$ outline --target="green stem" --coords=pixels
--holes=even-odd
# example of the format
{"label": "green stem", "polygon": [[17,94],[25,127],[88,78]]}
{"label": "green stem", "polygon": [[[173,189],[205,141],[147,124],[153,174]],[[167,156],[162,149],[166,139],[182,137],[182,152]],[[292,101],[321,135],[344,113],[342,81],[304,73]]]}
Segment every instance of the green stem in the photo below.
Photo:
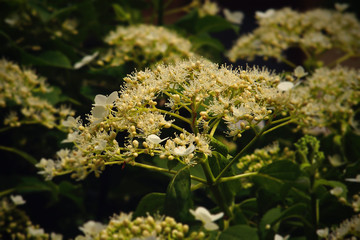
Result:
{"label": "green stem", "polygon": [[184,129],[174,124],[171,124],[171,127],[181,132],[184,132]]}
{"label": "green stem", "polygon": [[[174,174],[174,175],[178,173],[177,171],[166,169],[154,166],[141,163],[135,162],[134,161],[133,166],[134,166],[143,168],[155,171],[167,173]],[[190,174],[191,179],[195,180],[201,183],[205,184],[208,182],[203,179],[202,178],[191,175]],[[108,164],[110,164],[109,162]]]}
{"label": "green stem", "polygon": [[306,48],[302,45],[300,45],[300,48],[304,53],[308,59],[313,57],[311,55]]}
{"label": "green stem", "polygon": [[195,97],[193,97],[191,107],[191,119],[192,119],[191,123],[191,127],[193,131],[193,132],[196,136],[198,133],[198,129],[196,125],[197,119],[197,109],[196,104]]}
{"label": "green stem", "polygon": [[6,195],[15,191],[15,188],[11,188],[13,189],[8,189],[1,192],[0,193],[0,197],[2,197]]}
{"label": "green stem", "polygon": [[14,128],[15,127],[12,127],[8,126],[10,127],[5,127],[0,129],[0,133],[7,131]]}
{"label": "green stem", "polygon": [[164,110],[156,108],[156,111],[158,111],[162,113],[170,115],[179,119],[189,124],[190,126],[192,123],[189,119],[185,118],[178,114],[174,113]]}
{"label": "green stem", "polygon": [[344,61],[345,61],[350,58],[354,56],[352,53],[348,53],[343,56],[335,60],[327,65],[329,68],[330,66],[330,68],[335,66],[339,64]]}
{"label": "green stem", "polygon": [[10,147],[2,146],[0,146],[0,150],[2,150],[14,153],[20,156],[26,160],[30,163],[34,165],[38,162],[36,159],[27,153],[18,149]]}
{"label": "green stem", "polygon": [[222,178],[217,182],[221,183],[231,181],[238,179],[247,177],[256,175],[259,173],[255,172],[250,172],[252,173],[246,173],[233,176],[229,177],[224,177]]}
{"label": "green stem", "polygon": [[292,118],[291,120],[284,122],[278,125],[263,132],[263,136],[264,135],[279,128],[288,124],[294,121]]}
{"label": "green stem", "polygon": [[281,56],[280,60],[291,67],[295,68],[296,67],[296,63],[295,65],[294,63],[290,61],[285,58],[282,58]]}
{"label": "green stem", "polygon": [[216,182],[215,184],[215,179],[211,170],[208,162],[206,158],[204,158],[200,160],[200,162],[207,180],[207,183],[218,205],[224,212],[226,216],[230,219],[234,216],[233,215],[226,203],[225,199],[222,193],[218,184]]}
{"label": "green stem", "polygon": [[219,174],[216,178],[215,181],[215,183],[217,183],[219,182],[221,178],[225,173],[235,162],[239,160],[242,155],[251,145],[255,143],[255,142],[262,134],[263,130],[253,138],[238,154],[231,160]]}
{"label": "green stem", "polygon": [[210,134],[208,134],[212,137],[214,134],[216,130],[218,125],[219,125],[221,119],[219,118],[215,120],[215,123],[211,130]]}
{"label": "green stem", "polygon": [[283,118],[273,121],[271,121],[271,124],[277,124],[291,119],[291,116]]}
{"label": "green stem", "polygon": [[202,183],[201,183],[191,186],[191,191],[194,191],[204,186],[206,186],[206,184]]}

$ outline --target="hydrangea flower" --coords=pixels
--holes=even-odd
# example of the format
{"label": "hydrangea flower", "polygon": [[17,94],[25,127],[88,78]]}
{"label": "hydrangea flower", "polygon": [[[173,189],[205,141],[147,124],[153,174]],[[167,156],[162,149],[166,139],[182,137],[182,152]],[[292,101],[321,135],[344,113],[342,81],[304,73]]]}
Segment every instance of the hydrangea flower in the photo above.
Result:
{"label": "hydrangea flower", "polygon": [[21,195],[11,195],[10,198],[13,202],[15,205],[22,205],[26,203],[26,202],[22,197]]}
{"label": "hydrangea flower", "polygon": [[218,220],[223,217],[224,213],[222,212],[219,213],[214,215],[209,212],[206,208],[202,207],[197,207],[195,211],[191,209],[189,210],[191,214],[195,217],[196,220],[198,220],[202,221],[205,229],[209,231],[217,230],[219,228],[217,224],[214,223],[214,221]]}

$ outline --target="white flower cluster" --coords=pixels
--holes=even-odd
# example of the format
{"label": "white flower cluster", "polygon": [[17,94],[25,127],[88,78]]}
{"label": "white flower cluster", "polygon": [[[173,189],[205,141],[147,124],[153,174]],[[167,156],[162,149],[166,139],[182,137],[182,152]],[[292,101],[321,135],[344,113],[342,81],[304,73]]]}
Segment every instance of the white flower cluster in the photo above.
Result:
{"label": "white flower cluster", "polygon": [[3,108],[7,107],[9,110],[14,104],[20,107],[21,116],[16,110],[11,110],[5,118],[4,120],[4,124],[12,127],[17,127],[23,124],[35,123],[44,125],[49,128],[52,128],[60,125],[62,120],[66,119],[69,116],[74,115],[74,111],[63,106],[59,108],[55,107],[46,100],[40,97],[40,94],[48,93],[51,89],[46,84],[45,79],[36,75],[34,71],[30,70],[22,70],[18,65],[1,58],[0,63],[0,107]]}
{"label": "white flower cluster", "polygon": [[[104,169],[105,165],[117,163],[135,163],[135,159],[141,154],[157,155],[162,159],[179,161],[184,164],[192,165],[197,163],[197,157],[211,155],[209,132],[215,129],[220,121],[224,121],[228,127],[228,135],[241,137],[241,133],[253,127],[272,116],[287,109],[289,91],[279,91],[277,87],[280,78],[264,69],[233,70],[223,66],[221,67],[204,59],[193,59],[179,62],[175,65],[159,65],[153,70],[148,69],[144,71],[136,72],[124,78],[126,83],[118,93],[114,91],[110,96],[96,95],[95,103],[91,113],[88,117],[89,124],[82,124],[79,117],[75,119],[71,117],[67,120],[65,125],[72,127],[73,131],[64,142],[72,142],[76,145],[72,150],[64,149],[57,153],[58,157],[55,161],[42,159],[37,166],[42,169],[40,173],[46,175],[48,179],[58,174],[73,172],[73,177],[83,179],[89,172],[93,172],[97,175]],[[165,140],[159,137],[163,128],[172,128],[176,131]],[[125,141],[118,141],[122,135]]]}
{"label": "white flower cluster", "polygon": [[360,236],[360,215],[356,215],[351,218],[352,219],[347,219],[341,223],[338,227],[334,228],[331,232],[328,228],[322,229],[317,230],[317,232],[318,236],[331,240],[354,239],[358,239]]}
{"label": "white flower cluster", "polygon": [[338,67],[333,69],[325,68],[316,69],[314,73],[301,84],[295,88],[290,101],[296,106],[290,113],[295,117],[297,116],[299,127],[305,132],[312,133],[319,132],[322,128],[322,132],[327,132],[326,129],[333,130],[335,129],[345,131],[347,127],[357,128],[356,123],[354,119],[355,115],[355,111],[354,107],[358,105],[360,100],[360,71],[342,67]]}
{"label": "white flower cluster", "polygon": [[148,67],[160,62],[171,63],[184,58],[189,58],[195,54],[191,51],[192,46],[190,41],[182,37],[175,32],[167,29],[165,27],[142,24],[138,25],[124,26],[119,26],[113,31],[111,31],[105,39],[105,42],[111,46],[109,51],[102,57],[103,61],[113,66],[118,66],[128,62],[132,62],[139,67]]}
{"label": "white flower cluster", "polygon": [[309,55],[318,55],[330,49],[338,49],[346,53],[357,55],[360,54],[360,24],[355,15],[337,10],[317,9],[311,10],[304,12],[298,12],[289,8],[284,8],[279,10],[270,9],[265,12],[257,12],[256,16],[259,26],[251,33],[238,39],[228,54],[229,59],[234,62],[238,59],[244,59],[253,60],[255,56],[261,56],[266,59],[270,57],[278,59],[280,61],[284,59],[284,50],[295,47],[299,48]]}

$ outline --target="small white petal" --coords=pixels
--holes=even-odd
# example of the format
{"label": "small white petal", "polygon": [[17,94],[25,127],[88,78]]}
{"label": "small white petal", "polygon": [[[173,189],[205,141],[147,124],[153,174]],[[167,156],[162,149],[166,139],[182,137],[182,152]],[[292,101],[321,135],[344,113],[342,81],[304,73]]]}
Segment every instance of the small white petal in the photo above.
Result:
{"label": "small white petal", "polygon": [[96,103],[92,105],[96,106],[99,106],[106,105],[107,99],[107,97],[103,95],[99,94],[97,95],[96,95],[94,100],[95,102]]}
{"label": "small white petal", "polygon": [[274,240],[286,240],[291,236],[287,235],[284,237],[280,236],[282,235],[276,234],[275,233]]}
{"label": "small white petal", "polygon": [[85,65],[89,63],[96,58],[99,53],[97,52],[93,53],[95,54],[89,55],[88,55],[83,58],[78,62],[74,64],[74,69],[79,69]]}
{"label": "small white petal", "polygon": [[268,10],[264,12],[256,11],[255,16],[256,14],[256,18],[263,19],[271,17],[274,13],[275,15],[275,10],[273,9],[268,9]]}
{"label": "small white petal", "polygon": [[86,235],[89,236],[94,236],[101,232],[106,226],[99,222],[92,221],[88,221],[81,227],[78,228]]}
{"label": "small white petal", "polygon": [[288,81],[284,81],[284,82],[279,83],[277,87],[280,91],[287,91],[293,88],[294,87],[294,83]]}
{"label": "small white petal", "polygon": [[118,93],[119,92],[115,91],[113,92],[107,97],[106,104],[113,104],[116,100],[118,97]]}
{"label": "small white petal", "polygon": [[244,14],[242,12],[238,11],[231,12],[230,10],[225,8],[223,11],[224,15],[226,19],[227,20],[232,23],[237,24],[241,24],[242,21],[244,17]]}
{"label": "small white petal", "polygon": [[187,149],[185,146],[180,146],[175,148],[174,150],[174,154],[178,156],[184,156],[188,155],[194,151],[195,149],[195,147],[192,143]]}
{"label": "small white petal", "polygon": [[53,232],[51,234],[51,240],[62,240],[63,238],[64,237],[60,234],[57,234]]}
{"label": "small white petal", "polygon": [[95,106],[92,110],[91,112],[93,117],[96,118],[101,119],[105,117],[108,113],[107,109],[105,107],[101,106]]}
{"label": "small white petal", "polygon": [[156,144],[158,144],[166,140],[167,139],[169,138],[162,139],[156,135],[154,134],[152,134],[150,135],[145,139],[151,143]]}
{"label": "small white petal", "polygon": [[297,66],[294,70],[294,76],[298,77],[296,78],[301,78],[309,74],[307,72],[306,73],[303,67],[301,66]]}
{"label": "small white petal", "polygon": [[26,202],[22,197],[21,195],[15,195],[17,196],[11,195],[10,198],[15,205],[22,205],[26,203]]}
{"label": "small white petal", "polygon": [[219,213],[214,215],[211,215],[211,220],[214,221],[215,221],[223,217],[224,215],[224,213],[222,212]]}
{"label": "small white petal", "polygon": [[219,229],[218,228],[218,225],[214,223],[213,222],[217,220],[223,216],[224,215],[223,212],[217,213],[219,214],[212,215],[206,208],[202,207],[198,207],[195,211],[191,209],[189,210],[192,215],[194,215],[195,219],[198,220],[202,221],[205,229],[210,231]]}
{"label": "small white petal", "polygon": [[360,183],[360,174],[359,174],[354,178],[346,178],[345,181],[353,182],[357,182]]}
{"label": "small white petal", "polygon": [[340,187],[336,187],[330,190],[330,192],[331,194],[338,197],[339,196],[343,193],[343,189]]}
{"label": "small white petal", "polygon": [[316,232],[319,237],[326,238],[327,237],[329,233],[329,229],[327,228],[323,229],[318,229]]}
{"label": "small white petal", "polygon": [[345,10],[349,7],[349,4],[345,3],[341,4],[342,3],[335,3],[335,9],[341,12]]}
{"label": "small white petal", "polygon": [[209,231],[213,231],[218,229],[219,228],[218,225],[212,222],[207,222],[204,224],[204,228]]}

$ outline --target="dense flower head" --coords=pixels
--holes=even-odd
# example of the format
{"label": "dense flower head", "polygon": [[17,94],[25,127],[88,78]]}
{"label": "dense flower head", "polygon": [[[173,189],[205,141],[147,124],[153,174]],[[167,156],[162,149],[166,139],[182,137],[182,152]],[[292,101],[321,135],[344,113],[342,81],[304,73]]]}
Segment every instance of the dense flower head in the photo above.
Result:
{"label": "dense flower head", "polygon": [[[156,240],[177,239],[181,239],[196,240],[205,239],[205,235],[204,232],[190,232],[188,225],[177,222],[174,218],[170,217],[158,216],[152,217],[154,216],[140,217],[132,218],[132,214],[121,213],[118,215],[114,215],[106,226],[92,221],[86,223],[82,229],[88,232],[85,236],[80,236],[76,237],[76,240],[89,239],[85,237],[91,237],[90,239],[98,240],[127,239],[152,239]],[[97,228],[94,232],[94,225]],[[91,234],[88,234],[90,230]]]}
{"label": "dense flower head", "polygon": [[327,132],[326,130],[336,130],[344,131],[349,126],[354,129],[358,128],[354,118],[356,113],[354,107],[359,104],[360,96],[360,71],[358,70],[341,67],[337,67],[333,69],[325,68],[319,68],[301,84],[294,89],[291,100],[295,107],[290,113],[298,119],[299,128],[306,132],[312,133],[319,132]]}
{"label": "dense flower head", "polygon": [[284,50],[291,48],[299,48],[310,54],[319,54],[330,49],[339,49],[345,53],[356,54],[360,54],[360,24],[355,15],[337,10],[317,9],[301,12],[296,11],[289,8],[284,8],[279,10],[269,9],[265,12],[257,12],[256,16],[259,26],[250,34],[240,37],[228,53],[230,60],[235,62],[238,59],[245,58],[249,60],[253,60],[255,56],[261,56],[266,59],[270,57],[278,59],[280,61],[284,59]]}
{"label": "dense flower head", "polygon": [[[58,152],[58,158],[54,160],[42,159],[37,166],[42,169],[41,173],[50,178],[55,175],[67,172],[74,172],[73,177],[83,179],[88,173],[94,171],[97,176],[104,168],[106,164],[117,163],[135,163],[135,159],[141,154],[156,155],[165,161],[175,160],[187,165],[195,165],[198,156],[211,156],[209,131],[215,130],[220,120],[228,126],[227,135],[240,137],[243,132],[258,125],[262,121],[287,109],[290,91],[280,91],[277,87],[280,81],[279,77],[265,69],[251,68],[234,70],[225,66],[220,66],[204,59],[191,59],[179,62],[175,65],[158,65],[155,69],[135,72],[124,78],[125,84],[118,93],[114,92],[109,96],[97,95],[92,113],[88,115],[88,124],[83,124],[80,118],[69,118],[66,124],[72,127],[72,131],[64,142],[73,142],[76,146],[71,150],[64,149]],[[162,130],[170,128],[174,130],[173,134],[168,134],[168,138],[162,140],[161,136]],[[120,133],[125,137],[125,141],[118,141]]]}
{"label": "dense flower head", "polygon": [[[34,71],[27,69],[21,69],[19,65],[8,61],[4,59],[0,59],[0,107],[10,109],[4,120],[4,124],[12,127],[16,127],[22,124],[33,123],[41,124],[49,128],[61,125],[61,121],[74,114],[74,111],[68,108],[64,107],[57,108],[51,104],[45,99],[41,97],[41,94],[49,93],[51,89],[46,83],[45,78],[38,76]],[[20,106],[20,111],[15,111],[14,105],[16,106]]]}
{"label": "dense flower head", "polygon": [[171,63],[184,58],[189,58],[195,54],[191,51],[192,46],[190,41],[180,36],[180,35],[173,31],[161,26],[157,26],[142,24],[137,25],[125,26],[118,26],[115,30],[110,32],[106,37],[105,42],[110,45],[110,49],[102,58],[104,62],[109,64],[112,66],[117,66],[129,62],[133,62],[136,66],[141,67],[151,66],[159,62]]}

